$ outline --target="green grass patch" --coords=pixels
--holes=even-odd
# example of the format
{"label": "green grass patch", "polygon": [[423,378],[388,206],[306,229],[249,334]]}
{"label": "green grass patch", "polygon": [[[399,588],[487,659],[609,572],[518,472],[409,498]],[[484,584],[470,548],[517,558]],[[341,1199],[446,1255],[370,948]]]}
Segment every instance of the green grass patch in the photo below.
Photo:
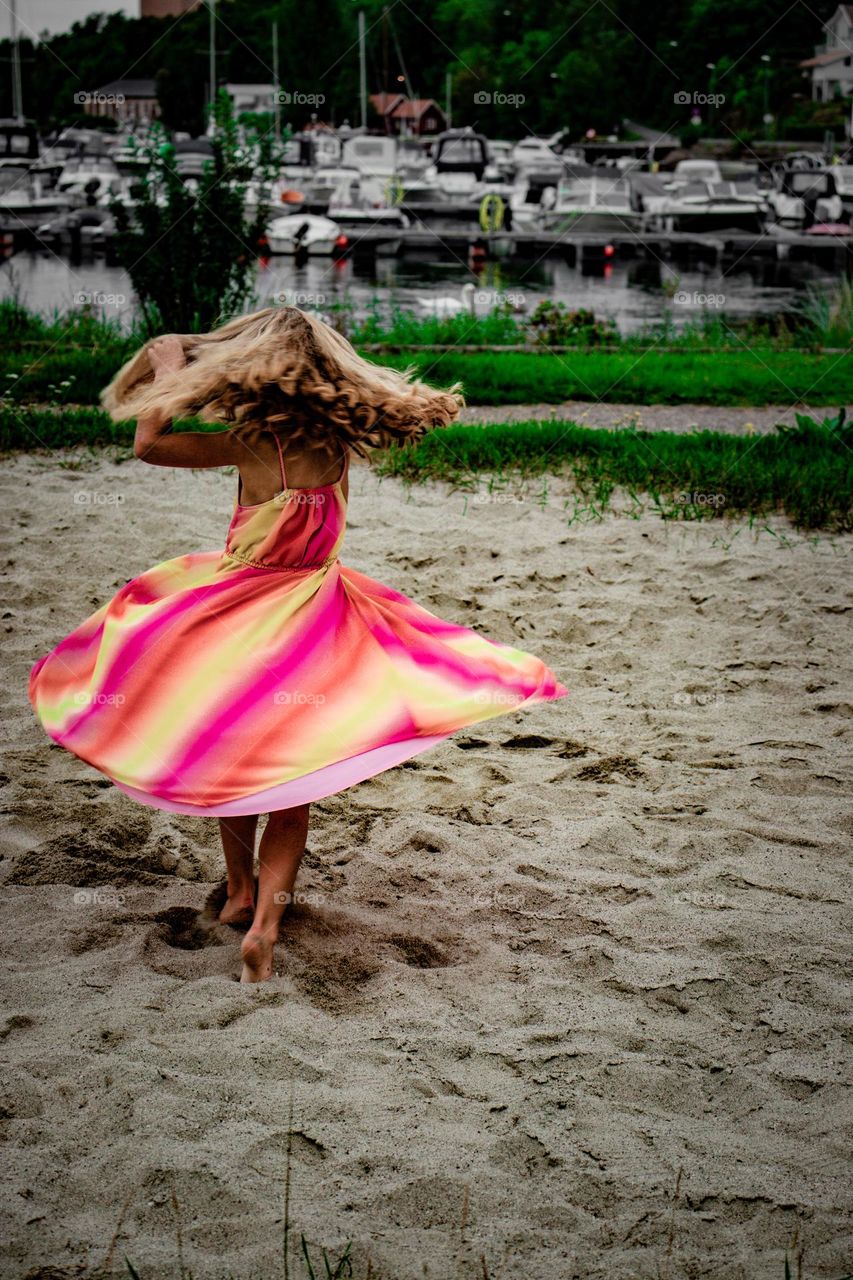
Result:
{"label": "green grass patch", "polygon": [[661,352],[652,350],[621,353],[586,351],[561,355],[517,353],[375,355],[370,358],[400,368],[412,363],[425,380],[445,386],[461,380],[469,404],[559,403],[574,400],[645,405],[691,403],[718,405],[751,405],[805,403],[828,406],[848,402],[853,396],[851,361],[841,356],[794,351],[758,354],[748,350],[727,353]]}
{"label": "green grass patch", "polygon": [[784,512],[801,529],[853,530],[853,431],[842,413],[821,423],[799,415],[796,428],[780,427],[772,436],[746,437],[710,432],[680,435],[632,430],[596,430],[565,422],[537,421],[508,424],[456,426],[431,433],[416,445],[384,452],[375,463],[380,474],[399,477],[410,483],[441,479],[463,488],[476,489],[483,475],[494,489],[515,477],[560,473],[571,477],[582,507],[599,515],[612,506],[617,493],[625,496],[638,512],[650,502],[666,519],[702,519],[736,513],[756,517]]}
{"label": "green grass patch", "polygon": [[[853,400],[851,362],[838,354],[785,346],[758,330],[741,335],[722,318],[708,318],[676,331],[666,322],[656,331],[621,339],[587,312],[555,312],[555,303],[538,309],[550,325],[531,333],[530,325],[498,307],[484,317],[459,316],[445,320],[420,319],[399,310],[384,327],[375,316],[350,332],[357,345],[387,344],[387,349],[364,351],[371,361],[399,368],[412,364],[427,381],[447,385],[461,380],[469,404],[559,403],[569,399],[612,403],[746,405],[804,402],[829,406]],[[122,334],[117,325],[81,311],[43,318],[8,298],[0,303],[0,403],[75,405],[98,405],[101,391],[144,339],[140,333]],[[816,331],[821,317],[834,342],[844,339],[849,296],[843,292],[813,304],[812,331]],[[539,339],[547,344],[527,350],[505,349]],[[490,350],[475,351],[455,349],[483,342]],[[575,341],[557,355],[546,347]],[[419,350],[418,344],[445,347],[441,350]]]}

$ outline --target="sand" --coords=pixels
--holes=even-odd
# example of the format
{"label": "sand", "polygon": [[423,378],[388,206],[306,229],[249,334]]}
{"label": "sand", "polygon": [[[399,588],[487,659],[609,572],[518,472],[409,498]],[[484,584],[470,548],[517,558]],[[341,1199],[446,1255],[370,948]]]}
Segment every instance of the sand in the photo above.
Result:
{"label": "sand", "polygon": [[[749,435],[772,434],[778,424],[794,425],[798,414],[813,418],[820,422],[839,413],[837,407],[817,407],[791,403],[763,406],[712,406],[701,404],[651,405],[646,406],[598,401],[567,401],[559,404],[544,403],[521,405],[470,405],[461,410],[460,421],[468,423],[486,423],[532,421],[555,419],[569,421],[590,427],[635,427],[643,430],[685,434],[700,430]],[[846,406],[847,417],[851,417],[851,408]]]}
{"label": "sand", "polygon": [[6,644],[2,934],[5,967],[2,1276],[11,1277],[127,1276],[126,1256],[144,1280],[281,1277],[288,1114],[292,1104],[291,1231],[336,1253],[350,1240],[358,1276],[435,1280],[674,1280],[681,1277],[783,1280],[785,1248],[803,1256],[803,1280],[836,1280],[851,1270],[850,1055],[850,537],[802,537],[779,518],[761,533],[742,523],[667,524],[652,515],[568,526],[565,483],[477,500],[436,485],[412,490],[353,467],[346,562],[404,591],[438,613],[541,655],[573,692],[566,700],[497,718],[382,776],[315,805],[297,907],[287,921],[275,979],[261,988],[239,986],[238,932],[206,923],[205,905],[224,874],[215,821],[172,816],[140,806],[45,738],[26,701],[29,665],[130,577],[169,555],[221,546],[235,489],[233,476],[157,469],[96,454],[14,457],[2,470],[7,577],[0,609]]}

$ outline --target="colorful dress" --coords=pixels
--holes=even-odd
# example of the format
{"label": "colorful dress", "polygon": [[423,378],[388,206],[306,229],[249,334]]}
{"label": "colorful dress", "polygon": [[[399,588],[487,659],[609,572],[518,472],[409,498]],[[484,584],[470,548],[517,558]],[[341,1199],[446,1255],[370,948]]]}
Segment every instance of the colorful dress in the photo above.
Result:
{"label": "colorful dress", "polygon": [[538,658],[435,616],[402,594],[340,563],[338,557],[345,531],[346,503],[342,489],[348,457],[338,482],[307,488],[289,487],[277,436],[282,491],[267,501],[247,507],[237,499],[224,550],[189,554],[161,563],[131,581],[31,669],[29,698],[48,735],[139,801],[168,811],[205,816],[229,816],[269,812],[316,801],[398,764],[468,726],[535,703],[564,697],[568,691]]}

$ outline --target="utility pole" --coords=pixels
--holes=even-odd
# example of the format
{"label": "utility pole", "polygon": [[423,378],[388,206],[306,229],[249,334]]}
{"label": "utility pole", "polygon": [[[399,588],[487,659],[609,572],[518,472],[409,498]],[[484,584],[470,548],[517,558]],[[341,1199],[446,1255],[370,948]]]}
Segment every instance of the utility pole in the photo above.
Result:
{"label": "utility pole", "polygon": [[361,129],[367,133],[367,86],[366,61],[366,36],[364,11],[360,10],[358,14],[359,67]]}
{"label": "utility pole", "polygon": [[216,0],[208,0],[209,16],[209,64],[210,98],[211,112],[216,96],[216,51],[215,28],[216,19],[215,12]]}
{"label": "utility pole", "polygon": [[276,141],[280,141],[281,133],[281,111],[279,69],[278,30],[278,22],[274,21],[272,25],[272,50],[274,97],[274,130]]}
{"label": "utility pole", "polygon": [[17,23],[17,0],[10,0],[10,31],[12,50],[13,113],[18,124],[23,124],[24,120],[22,100],[22,91],[19,37]]}

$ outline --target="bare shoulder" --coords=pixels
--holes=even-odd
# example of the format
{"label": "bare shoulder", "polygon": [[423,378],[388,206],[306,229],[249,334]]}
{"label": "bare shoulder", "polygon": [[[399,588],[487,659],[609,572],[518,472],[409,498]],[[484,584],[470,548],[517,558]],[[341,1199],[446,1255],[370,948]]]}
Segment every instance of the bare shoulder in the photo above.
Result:
{"label": "bare shoulder", "polygon": [[295,444],[280,436],[278,446],[276,434],[269,428],[254,425],[239,428],[233,432],[239,454],[237,460],[241,478],[243,502],[250,505],[267,501],[284,487],[309,488],[331,484],[343,478],[346,496],[346,468],[342,466],[347,451],[343,444],[333,440],[314,445]]}

